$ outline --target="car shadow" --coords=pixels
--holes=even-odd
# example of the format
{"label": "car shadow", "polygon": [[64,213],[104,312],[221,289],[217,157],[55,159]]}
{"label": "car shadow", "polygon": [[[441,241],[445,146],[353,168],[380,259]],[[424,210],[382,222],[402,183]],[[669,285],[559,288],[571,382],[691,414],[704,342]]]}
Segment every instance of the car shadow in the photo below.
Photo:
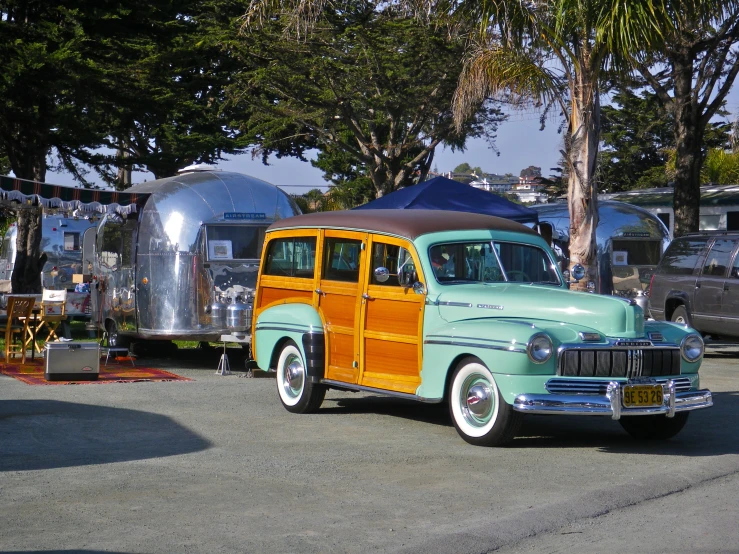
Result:
{"label": "car shadow", "polygon": [[[636,440],[626,433],[618,422],[603,416],[524,415],[521,428],[515,438],[506,448],[597,448],[605,452],[621,453],[672,454],[704,457],[739,453],[739,427],[734,424],[735,413],[739,413],[739,392],[719,392],[713,394],[714,407],[693,411],[684,429],[673,438],[665,441]],[[426,404],[400,399],[377,396],[366,396],[357,398],[340,398],[327,401],[320,410],[320,414],[363,414],[367,413],[392,416],[442,426],[453,427],[446,404]]]}
{"label": "car shadow", "polygon": [[210,442],[166,416],[143,411],[49,400],[2,400],[0,404],[0,434],[3,438],[0,471],[34,470],[111,463],[170,456],[204,450],[210,446]]}
{"label": "car shadow", "polygon": [[425,403],[379,395],[380,396],[365,396],[353,398],[326,399],[320,410],[320,414],[372,414],[393,416],[436,425],[451,426],[452,424],[446,403]]}

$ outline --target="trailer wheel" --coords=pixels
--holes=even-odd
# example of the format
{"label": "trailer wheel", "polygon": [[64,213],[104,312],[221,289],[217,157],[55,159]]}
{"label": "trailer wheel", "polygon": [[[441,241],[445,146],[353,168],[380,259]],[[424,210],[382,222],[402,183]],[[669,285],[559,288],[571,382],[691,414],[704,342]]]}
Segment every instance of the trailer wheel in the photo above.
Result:
{"label": "trailer wheel", "polygon": [[113,321],[109,321],[107,326],[108,340],[108,346],[114,348],[129,348],[130,343],[129,339],[120,335],[118,329],[117,324]]}

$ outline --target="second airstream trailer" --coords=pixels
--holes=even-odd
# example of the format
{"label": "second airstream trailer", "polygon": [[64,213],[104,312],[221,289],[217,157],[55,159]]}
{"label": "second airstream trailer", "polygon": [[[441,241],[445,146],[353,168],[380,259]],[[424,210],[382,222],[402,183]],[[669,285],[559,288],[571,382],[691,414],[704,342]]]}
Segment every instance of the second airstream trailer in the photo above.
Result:
{"label": "second airstream trailer", "polygon": [[93,298],[93,317],[99,327],[107,332],[109,344],[117,347],[141,339],[218,341],[225,336],[233,336],[247,341],[251,322],[251,308],[265,228],[274,221],[301,213],[294,202],[283,190],[263,181],[237,173],[210,170],[189,172],[175,177],[152,181],[133,186],[127,192],[147,196],[143,208],[125,218],[112,214],[105,215],[94,236]]}
{"label": "second airstream trailer", "polygon": [[[614,201],[600,201],[598,205],[599,223],[596,231],[597,249],[597,274],[592,286],[597,293],[618,295],[630,298],[639,297],[645,300],[644,291],[648,286],[653,271],[670,241],[669,233],[663,222],[655,215],[636,206]],[[569,239],[569,215],[567,203],[556,203],[531,206],[539,212],[539,223],[549,223],[553,228],[553,241],[567,256]]]}
{"label": "second airstream trailer", "polygon": [[[75,276],[81,276],[85,272],[82,251],[83,234],[89,229],[94,228],[98,216],[71,216],[55,213],[44,213],[42,219],[42,236],[40,246],[41,252],[47,256],[41,275],[42,288],[60,290],[64,289],[68,291],[67,297],[66,314],[73,317],[87,317],[90,307],[90,295],[86,292],[75,292]],[[11,223],[6,232],[0,248],[0,280],[10,280],[15,266],[17,227],[15,223]]]}

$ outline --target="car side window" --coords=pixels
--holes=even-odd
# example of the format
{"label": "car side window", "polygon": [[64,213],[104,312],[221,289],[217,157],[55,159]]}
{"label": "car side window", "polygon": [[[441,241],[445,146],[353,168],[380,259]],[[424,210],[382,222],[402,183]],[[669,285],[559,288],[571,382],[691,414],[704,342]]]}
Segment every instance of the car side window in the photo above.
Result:
{"label": "car side window", "polygon": [[664,254],[659,265],[659,271],[666,274],[681,275],[691,275],[693,272],[708,242],[708,237],[697,237],[685,239],[677,239],[672,242]]}
{"label": "car side window", "polygon": [[270,241],[263,274],[267,275],[284,276],[313,279],[314,273],[316,246],[316,237],[298,237],[292,238],[277,239]]}
{"label": "car side window", "polygon": [[[397,276],[399,267],[407,267],[407,264],[413,264],[412,258],[408,250],[400,246],[378,242],[374,242],[372,249],[372,256],[370,282],[374,285],[387,286],[402,286]],[[383,271],[384,268],[388,272]]]}
{"label": "car side window", "polygon": [[359,277],[360,256],[361,248],[361,241],[352,239],[340,238],[326,238],[324,246],[323,279],[347,282],[359,282]]}
{"label": "car side window", "polygon": [[734,262],[732,268],[731,267],[730,277],[735,279],[739,279],[739,254],[736,255]]}
{"label": "car side window", "polygon": [[703,276],[716,276],[721,277],[726,276],[728,267],[735,244],[733,240],[721,239],[714,242],[707,256],[703,269]]}

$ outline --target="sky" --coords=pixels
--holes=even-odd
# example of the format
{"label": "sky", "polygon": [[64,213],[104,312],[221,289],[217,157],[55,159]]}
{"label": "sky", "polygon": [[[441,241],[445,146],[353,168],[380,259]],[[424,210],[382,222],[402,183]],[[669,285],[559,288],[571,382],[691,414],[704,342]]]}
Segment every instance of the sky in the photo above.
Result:
{"label": "sky", "polygon": [[[532,165],[541,167],[543,176],[551,175],[550,168],[555,167],[559,161],[562,137],[557,131],[558,123],[555,119],[548,122],[544,131],[540,131],[539,116],[535,113],[514,112],[498,129],[496,144],[499,151],[499,157],[483,139],[468,141],[467,148],[464,152],[457,151],[453,152],[448,148],[437,148],[431,168],[443,173],[453,171],[455,167],[466,162],[472,167],[480,167],[484,172],[500,174],[511,173],[518,176],[522,169]],[[295,158],[270,158],[270,165],[264,165],[260,159],[253,160],[249,153],[229,157],[215,165],[217,169],[242,173],[270,182],[291,194],[302,194],[314,188],[326,189],[328,184],[322,177],[323,173],[308,162],[302,162]],[[70,186],[76,185],[70,174],[48,172],[46,178],[48,183]],[[154,179],[150,173],[134,172],[133,177],[134,184]]]}
{"label": "sky", "polygon": [[[541,167],[543,177],[551,175],[551,168],[556,167],[561,157],[560,151],[563,147],[562,134],[557,132],[562,118],[549,117],[544,130],[540,130],[539,114],[531,111],[509,112],[509,119],[499,126],[496,141],[499,157],[483,139],[468,141],[466,150],[453,152],[448,148],[437,148],[432,168],[442,173],[453,171],[455,167],[466,162],[472,167],[479,167],[486,173],[519,175],[521,170],[531,165]],[[313,168],[309,162],[302,162],[294,158],[270,159],[270,165],[264,165],[260,159],[253,160],[249,153],[236,156],[229,156],[227,161],[221,161],[216,165],[217,169],[242,173],[270,182],[291,194],[303,194],[314,188],[326,189],[328,185],[320,170]],[[728,96],[726,108],[731,114],[726,118],[731,121],[739,116],[739,89],[735,86]],[[69,174],[48,172],[45,180],[49,183],[71,186],[76,184]],[[153,179],[152,174],[137,172],[133,176],[134,184]]]}

